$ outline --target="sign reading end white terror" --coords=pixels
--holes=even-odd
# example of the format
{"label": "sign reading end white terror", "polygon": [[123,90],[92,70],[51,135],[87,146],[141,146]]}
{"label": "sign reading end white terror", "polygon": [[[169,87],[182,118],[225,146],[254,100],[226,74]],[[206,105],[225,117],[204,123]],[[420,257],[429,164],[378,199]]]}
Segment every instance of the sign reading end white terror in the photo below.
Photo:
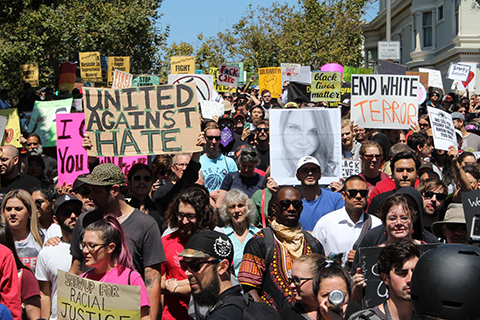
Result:
{"label": "sign reading end white terror", "polygon": [[109,89],[85,88],[84,99],[85,103],[86,131],[90,136],[94,146],[88,153],[92,156],[133,156],[180,152],[192,152],[201,151],[201,147],[196,146],[196,141],[200,131],[196,90],[195,83],[185,84],[127,88],[119,90]]}
{"label": "sign reading end white terror", "polygon": [[351,120],[361,127],[366,128],[403,129],[408,129],[410,125],[416,123],[418,114],[418,100],[417,96],[418,92],[419,80],[419,76],[377,75],[352,75],[351,82]]}
{"label": "sign reading end white terror", "polygon": [[428,111],[432,128],[435,149],[445,150],[448,151],[449,146],[457,146],[457,139],[453,122],[450,114],[442,110],[436,108],[428,107]]}
{"label": "sign reading end white terror", "polygon": [[129,319],[134,320],[141,318],[140,299],[140,287],[132,285],[122,285],[100,282],[91,280],[58,270],[57,312],[57,319],[62,320],[87,319],[121,319],[125,320]]}

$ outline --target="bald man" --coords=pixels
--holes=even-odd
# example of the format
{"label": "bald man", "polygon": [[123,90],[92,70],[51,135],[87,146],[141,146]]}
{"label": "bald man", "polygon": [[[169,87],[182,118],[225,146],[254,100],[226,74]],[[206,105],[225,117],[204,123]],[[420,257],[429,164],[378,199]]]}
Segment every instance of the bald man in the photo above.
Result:
{"label": "bald man", "polygon": [[20,173],[19,166],[19,152],[17,148],[13,146],[8,145],[2,147],[3,154],[0,159],[0,163],[1,185],[0,193],[2,197],[7,193],[12,190],[17,189],[23,189],[28,191],[28,192],[32,193],[34,188],[40,186],[40,181],[33,177]]}

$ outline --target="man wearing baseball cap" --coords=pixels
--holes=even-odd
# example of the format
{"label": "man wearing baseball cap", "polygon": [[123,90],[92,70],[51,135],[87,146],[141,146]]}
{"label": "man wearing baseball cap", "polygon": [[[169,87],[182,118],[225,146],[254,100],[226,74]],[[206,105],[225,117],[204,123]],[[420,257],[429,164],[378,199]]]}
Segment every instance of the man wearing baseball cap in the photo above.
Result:
{"label": "man wearing baseball cap", "polygon": [[319,181],[322,175],[320,164],[318,160],[311,156],[304,156],[298,162],[296,168],[296,176],[301,184],[301,192],[303,204],[303,211],[299,221],[302,225],[303,229],[312,232],[318,220],[327,213],[340,209],[345,205],[344,201],[340,193],[333,192],[324,188],[320,188]]}
{"label": "man wearing baseball cap", "polygon": [[89,197],[94,203],[97,209],[81,214],[74,229],[71,247],[73,261],[70,272],[79,275],[84,271],[84,255],[78,244],[82,242],[85,228],[91,223],[99,220],[109,214],[115,215],[122,226],[128,237],[127,243],[131,252],[135,268],[144,278],[151,304],[152,319],[156,319],[161,316],[160,295],[161,278],[160,273],[161,263],[166,261],[158,225],[152,217],[128,205],[125,200],[126,184],[126,178],[122,170],[113,163],[104,163],[95,167],[89,176],[77,178],[91,189]]}

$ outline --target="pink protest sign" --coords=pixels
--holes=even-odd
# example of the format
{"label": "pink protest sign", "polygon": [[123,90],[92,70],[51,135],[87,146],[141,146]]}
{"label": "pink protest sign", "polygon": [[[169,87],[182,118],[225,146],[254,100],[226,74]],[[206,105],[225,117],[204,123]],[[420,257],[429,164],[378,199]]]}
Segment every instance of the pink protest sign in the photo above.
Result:
{"label": "pink protest sign", "polygon": [[57,159],[58,183],[60,186],[64,182],[67,184],[71,183],[72,185],[78,175],[89,173],[88,164],[88,156],[86,150],[83,149],[82,144],[83,135],[85,131],[85,119],[83,113],[65,113],[56,115],[57,135]]}
{"label": "pink protest sign", "polygon": [[126,177],[131,167],[137,163],[141,163],[148,164],[148,160],[146,156],[129,156],[127,157],[99,157],[100,164],[101,163],[113,163],[120,167],[123,171],[125,175]]}
{"label": "pink protest sign", "polygon": [[344,69],[345,68],[341,65],[336,63],[328,63],[330,64],[326,64],[321,67],[321,71],[336,72],[338,72],[343,73]]}

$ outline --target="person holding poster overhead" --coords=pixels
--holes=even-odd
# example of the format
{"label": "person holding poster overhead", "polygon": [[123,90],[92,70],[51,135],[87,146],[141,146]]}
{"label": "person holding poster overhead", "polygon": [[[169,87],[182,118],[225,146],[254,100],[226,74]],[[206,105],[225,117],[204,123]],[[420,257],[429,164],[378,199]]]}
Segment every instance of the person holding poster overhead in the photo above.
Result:
{"label": "person holding poster overhead", "polygon": [[80,275],[82,277],[97,281],[115,284],[130,285],[140,286],[141,300],[141,320],[150,320],[150,303],[147,291],[144,283],[140,274],[134,270],[135,268],[132,261],[132,256],[125,240],[123,229],[117,219],[113,215],[109,215],[104,218],[90,224],[86,229],[80,247],[85,257],[85,265],[93,269]]}

